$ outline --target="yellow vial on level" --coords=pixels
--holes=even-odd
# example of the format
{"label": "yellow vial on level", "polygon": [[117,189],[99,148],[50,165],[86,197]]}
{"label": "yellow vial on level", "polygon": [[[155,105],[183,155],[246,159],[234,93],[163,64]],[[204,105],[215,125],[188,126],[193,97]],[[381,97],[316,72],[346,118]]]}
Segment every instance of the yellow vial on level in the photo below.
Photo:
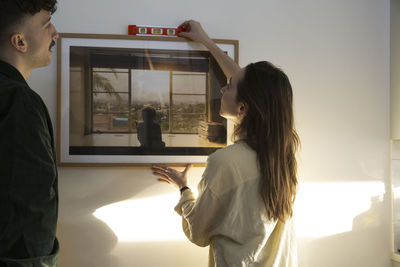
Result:
{"label": "yellow vial on level", "polygon": [[152,34],[162,34],[162,29],[157,28],[153,28],[152,30]]}

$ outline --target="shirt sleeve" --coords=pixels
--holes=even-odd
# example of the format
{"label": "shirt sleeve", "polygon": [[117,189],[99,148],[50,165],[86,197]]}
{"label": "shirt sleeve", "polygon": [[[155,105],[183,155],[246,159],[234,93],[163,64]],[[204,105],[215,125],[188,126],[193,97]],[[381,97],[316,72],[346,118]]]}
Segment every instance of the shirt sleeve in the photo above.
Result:
{"label": "shirt sleeve", "polygon": [[224,162],[219,161],[214,157],[210,157],[207,166],[200,183],[198,187],[199,191],[199,195],[196,199],[190,190],[186,190],[184,191],[178,204],[176,205],[175,210],[178,214],[182,216],[182,221],[183,231],[190,241],[202,247],[209,245],[213,236],[218,235],[218,231],[220,224],[224,223],[227,211],[227,198],[225,193],[224,202],[213,190],[212,181],[215,180],[228,179],[231,172]]}

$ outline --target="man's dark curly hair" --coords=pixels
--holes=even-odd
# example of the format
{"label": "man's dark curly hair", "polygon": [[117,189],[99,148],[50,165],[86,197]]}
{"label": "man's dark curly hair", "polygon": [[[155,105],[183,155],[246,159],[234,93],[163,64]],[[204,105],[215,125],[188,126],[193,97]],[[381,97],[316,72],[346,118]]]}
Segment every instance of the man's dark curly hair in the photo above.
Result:
{"label": "man's dark curly hair", "polygon": [[8,39],[11,35],[15,29],[15,27],[22,23],[26,15],[34,15],[42,10],[49,11],[52,15],[56,10],[57,0],[0,0],[0,46],[2,46]]}

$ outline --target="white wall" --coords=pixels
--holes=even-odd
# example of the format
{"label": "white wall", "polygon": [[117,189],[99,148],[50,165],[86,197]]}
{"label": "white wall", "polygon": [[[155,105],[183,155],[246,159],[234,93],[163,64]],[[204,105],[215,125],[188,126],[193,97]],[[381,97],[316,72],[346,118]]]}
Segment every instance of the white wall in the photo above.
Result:
{"label": "white wall", "polygon": [[400,70],[400,1],[396,0],[391,0],[391,30],[390,34],[391,38],[390,46],[391,56],[390,60],[391,72],[391,139],[400,139],[400,77],[398,74]]}
{"label": "white wall", "polygon": [[[290,77],[294,88],[297,126],[303,145],[299,158],[300,191],[297,198],[296,211],[300,267],[322,267],[383,267],[390,266],[390,230],[389,197],[385,192],[389,190],[389,57],[389,0],[312,0],[294,1],[260,0],[243,1],[235,0],[172,1],[84,0],[60,1],[53,20],[59,32],[125,34],[128,24],[177,25],[188,17],[201,21],[211,37],[217,38],[236,39],[240,41],[240,62],[243,67],[251,61],[268,60],[282,67]],[[168,267],[191,266],[207,266],[207,248],[198,248],[183,239],[179,219],[172,210],[179,194],[165,184],[158,184],[147,168],[122,168],[60,168],[60,213],[58,234],[61,244],[60,267],[97,267],[164,266]],[[41,94],[49,108],[54,124],[56,120],[56,55],[51,66],[33,72],[28,83]],[[202,169],[197,167],[191,173],[193,187],[198,182]]]}

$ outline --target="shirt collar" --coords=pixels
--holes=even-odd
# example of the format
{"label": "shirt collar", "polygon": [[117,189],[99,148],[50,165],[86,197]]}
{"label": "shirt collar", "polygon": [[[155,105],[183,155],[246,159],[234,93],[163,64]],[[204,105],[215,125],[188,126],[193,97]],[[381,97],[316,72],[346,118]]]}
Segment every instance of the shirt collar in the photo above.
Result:
{"label": "shirt collar", "polygon": [[0,61],[0,74],[2,74],[13,80],[20,82],[22,82],[26,84],[26,81],[22,75],[15,67],[8,63],[1,60]]}

